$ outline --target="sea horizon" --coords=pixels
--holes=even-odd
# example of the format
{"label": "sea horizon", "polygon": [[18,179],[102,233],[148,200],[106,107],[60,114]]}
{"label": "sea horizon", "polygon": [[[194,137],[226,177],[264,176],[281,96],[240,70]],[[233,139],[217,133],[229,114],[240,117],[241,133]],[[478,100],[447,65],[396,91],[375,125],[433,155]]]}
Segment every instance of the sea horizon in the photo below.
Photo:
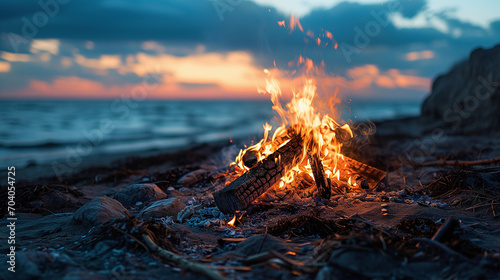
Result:
{"label": "sea horizon", "polygon": [[[212,143],[236,140],[243,141],[260,140],[263,134],[263,125],[267,122],[276,127],[280,124],[270,101],[265,99],[249,100],[166,100],[122,101],[118,99],[102,100],[85,99],[81,100],[62,99],[52,100],[1,100],[4,109],[0,114],[0,164],[17,165],[21,168],[30,165],[44,165],[65,157],[79,148],[90,146],[92,155],[137,153],[155,150],[173,151],[199,144]],[[420,102],[410,101],[373,101],[352,101],[344,106],[341,122],[377,121],[419,115]]]}

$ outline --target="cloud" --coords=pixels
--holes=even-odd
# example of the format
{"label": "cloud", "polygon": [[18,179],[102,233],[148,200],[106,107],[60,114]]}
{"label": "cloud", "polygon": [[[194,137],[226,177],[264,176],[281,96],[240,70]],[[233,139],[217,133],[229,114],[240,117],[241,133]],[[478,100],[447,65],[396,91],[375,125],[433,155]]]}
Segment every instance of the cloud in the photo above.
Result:
{"label": "cloud", "polygon": [[84,56],[79,54],[75,54],[74,61],[78,64],[84,67],[89,68],[104,70],[107,69],[117,69],[123,64],[119,55],[102,55],[97,59],[93,59],[84,57]]}
{"label": "cloud", "polygon": [[32,60],[31,56],[28,54],[21,54],[6,52],[2,51],[1,53],[0,51],[0,58],[1,58],[7,61],[14,62],[28,62]]}
{"label": "cloud", "polygon": [[[289,61],[297,59],[299,54],[313,59],[316,63],[325,62],[326,72],[336,75],[338,85],[351,85],[356,89],[368,91],[370,87],[423,91],[425,87],[417,87],[416,82],[428,83],[428,79],[445,70],[453,63],[468,54],[473,47],[488,46],[496,42],[500,33],[500,21],[493,22],[488,29],[457,19],[444,12],[430,11],[425,1],[391,1],[369,4],[342,2],[328,9],[317,9],[299,19],[304,33],[298,27],[292,32],[277,23],[283,20],[289,28],[290,20],[282,13],[246,0],[224,12],[222,21],[212,1],[204,0],[195,2],[180,0],[154,0],[138,3],[122,0],[103,0],[71,1],[58,7],[57,13],[43,26],[36,26],[33,16],[44,9],[37,2],[0,0],[3,9],[0,13],[0,52],[5,71],[0,74],[1,94],[6,94],[22,88],[34,81],[43,82],[47,85],[60,87],[62,77],[80,77],[78,83],[88,86],[83,80],[99,82],[104,88],[139,83],[151,65],[159,65],[162,74],[172,93],[188,89],[193,95],[202,96],[218,87],[248,93],[262,77],[259,69],[273,67],[274,62],[279,68],[286,69]],[[335,44],[343,42],[355,46],[358,51],[350,55],[350,63],[341,48],[335,49]],[[368,39],[366,46],[356,47],[356,39],[360,29]],[[28,24],[35,24],[34,40],[22,32],[30,29]],[[12,44],[11,38],[19,38],[17,54]],[[408,22],[407,26],[397,25],[396,18]],[[321,37],[318,45],[312,35]],[[374,33],[374,22],[381,29]],[[433,22],[440,22],[445,28],[438,27]],[[423,25],[414,25],[418,21],[422,21]],[[13,37],[13,33],[24,37]]]}
{"label": "cloud", "polygon": [[416,16],[420,12],[425,10],[427,5],[427,1],[425,0],[415,0],[411,1],[401,1],[403,8],[401,9],[401,13],[404,17],[408,18],[412,18]]}
{"label": "cloud", "polygon": [[408,61],[413,61],[423,59],[430,59],[435,57],[435,55],[433,51],[429,50],[426,50],[424,51],[410,52],[405,55],[405,59]]}
{"label": "cloud", "polygon": [[2,61],[0,61],[0,73],[5,73],[10,71],[11,67],[10,63]]}
{"label": "cloud", "polygon": [[53,39],[49,40],[33,40],[31,41],[30,50],[31,53],[39,53],[40,51],[44,51],[54,55],[56,55],[59,53],[59,49],[60,41],[58,40]]}
{"label": "cloud", "polygon": [[429,91],[431,82],[429,78],[412,75],[404,74],[397,69],[389,69],[388,71],[382,72],[374,65],[363,65],[365,66],[356,67],[348,70],[348,74],[352,79],[350,86],[357,90],[369,87],[375,85],[384,88],[391,88],[412,89],[424,92]]}

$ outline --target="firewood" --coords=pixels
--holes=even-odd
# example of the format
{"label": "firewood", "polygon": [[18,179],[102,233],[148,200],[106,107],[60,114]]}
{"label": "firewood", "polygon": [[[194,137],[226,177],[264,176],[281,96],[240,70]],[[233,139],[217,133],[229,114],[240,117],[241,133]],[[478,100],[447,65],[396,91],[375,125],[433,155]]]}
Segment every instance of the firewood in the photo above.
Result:
{"label": "firewood", "polygon": [[287,171],[297,164],[296,160],[299,158],[303,150],[303,141],[301,136],[297,135],[288,142],[266,158],[260,162],[247,172],[235,180],[223,189],[213,194],[215,202],[221,212],[228,214],[232,214],[237,210],[242,210],[246,208],[257,198],[284,176]]}
{"label": "firewood", "polygon": [[331,197],[331,181],[327,177],[324,170],[324,167],[317,153],[313,154],[310,150],[307,154],[308,156],[309,162],[312,169],[313,174],[318,191],[319,195],[323,198],[329,200]]}
{"label": "firewood", "polygon": [[341,170],[348,171],[351,175],[351,177],[355,177],[352,175],[358,175],[365,179],[368,185],[369,189],[375,188],[386,176],[386,172],[353,159],[345,156],[343,158],[343,164],[339,165]]}
{"label": "firewood", "polygon": [[451,234],[455,228],[459,226],[460,222],[452,217],[450,217],[446,219],[446,220],[436,232],[431,239],[439,242],[443,242],[443,239],[447,236],[451,235]]}

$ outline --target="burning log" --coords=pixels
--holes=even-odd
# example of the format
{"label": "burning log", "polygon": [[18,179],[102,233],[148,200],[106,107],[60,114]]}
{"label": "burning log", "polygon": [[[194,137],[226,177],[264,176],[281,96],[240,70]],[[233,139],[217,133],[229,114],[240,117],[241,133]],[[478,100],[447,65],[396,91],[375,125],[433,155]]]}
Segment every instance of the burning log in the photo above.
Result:
{"label": "burning log", "polygon": [[348,157],[344,156],[343,160],[344,162],[344,169],[351,174],[356,174],[360,176],[366,180],[369,189],[375,188],[386,176],[386,172],[353,159]]}
{"label": "burning log", "polygon": [[303,141],[301,136],[297,135],[288,142],[266,158],[260,162],[247,172],[223,189],[213,194],[215,202],[221,212],[228,214],[232,214],[237,210],[242,210],[248,207],[256,198],[262,194],[278,181],[289,170],[296,164],[295,160],[299,158],[303,149]]}
{"label": "burning log", "polygon": [[327,200],[331,198],[331,181],[327,177],[325,173],[323,165],[317,153],[313,154],[312,152],[308,151],[307,155],[313,172],[313,174],[320,197],[327,199]]}

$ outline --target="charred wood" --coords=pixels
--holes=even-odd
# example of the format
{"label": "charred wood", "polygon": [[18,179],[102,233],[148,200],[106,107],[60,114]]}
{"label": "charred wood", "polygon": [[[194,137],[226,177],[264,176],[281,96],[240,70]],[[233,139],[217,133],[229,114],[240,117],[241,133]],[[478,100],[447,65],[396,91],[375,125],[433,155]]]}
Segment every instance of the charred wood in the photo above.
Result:
{"label": "charred wood", "polygon": [[232,214],[237,210],[242,210],[248,207],[256,198],[262,194],[278,181],[289,170],[296,164],[296,159],[300,158],[303,148],[303,141],[301,136],[297,135],[288,142],[248,171],[221,190],[213,194],[215,202],[221,212],[228,214]]}
{"label": "charred wood", "polygon": [[323,198],[329,200],[331,197],[331,183],[330,179],[326,176],[323,165],[317,153],[312,154],[309,150],[307,154],[311,166],[316,185],[317,186],[319,195]]}
{"label": "charred wood", "polygon": [[367,188],[372,189],[376,187],[386,176],[386,172],[353,159],[345,156],[343,158],[343,164],[340,165],[340,168],[348,172],[353,175],[358,175],[364,179],[367,183],[363,183],[363,188]]}

